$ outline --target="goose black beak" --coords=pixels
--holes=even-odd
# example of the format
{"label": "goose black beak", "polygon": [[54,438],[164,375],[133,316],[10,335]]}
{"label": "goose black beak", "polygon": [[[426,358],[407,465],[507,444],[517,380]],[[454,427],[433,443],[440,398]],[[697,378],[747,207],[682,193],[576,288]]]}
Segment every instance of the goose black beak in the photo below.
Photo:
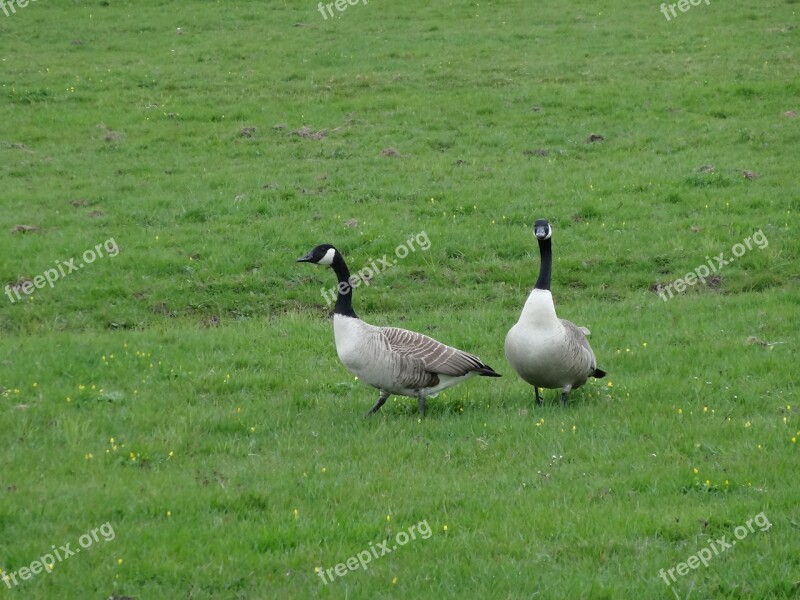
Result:
{"label": "goose black beak", "polygon": [[296,262],[313,262],[313,259],[311,253],[308,253],[308,254],[302,257],[297,259]]}

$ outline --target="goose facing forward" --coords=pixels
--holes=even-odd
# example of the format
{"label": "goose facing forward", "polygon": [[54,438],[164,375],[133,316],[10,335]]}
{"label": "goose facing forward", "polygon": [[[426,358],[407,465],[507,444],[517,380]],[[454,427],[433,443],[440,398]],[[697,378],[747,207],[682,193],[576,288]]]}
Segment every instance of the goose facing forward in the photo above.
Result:
{"label": "goose facing forward", "polygon": [[505,342],[505,353],[509,362],[523,380],[535,387],[537,405],[543,403],[538,388],[561,389],[561,403],[566,405],[570,391],[583,385],[590,376],[600,378],[607,374],[597,367],[596,359],[587,339],[589,330],[557,317],[550,288],[552,265],[551,236],[553,230],[547,220],[537,220],[534,226],[534,235],[538,241],[541,262],[538,279],[525,304],[518,322],[509,330]]}
{"label": "goose facing forward", "polygon": [[422,334],[398,328],[373,326],[358,318],[352,307],[352,289],[349,270],[342,255],[331,244],[323,244],[316,247],[297,261],[314,263],[332,267],[338,279],[338,294],[334,310],[334,335],[338,357],[348,370],[365,383],[380,390],[379,398],[366,416],[376,413],[392,394],[417,398],[420,414],[424,416],[426,398],[476,375],[495,377],[501,376],[475,356],[441,343]]}

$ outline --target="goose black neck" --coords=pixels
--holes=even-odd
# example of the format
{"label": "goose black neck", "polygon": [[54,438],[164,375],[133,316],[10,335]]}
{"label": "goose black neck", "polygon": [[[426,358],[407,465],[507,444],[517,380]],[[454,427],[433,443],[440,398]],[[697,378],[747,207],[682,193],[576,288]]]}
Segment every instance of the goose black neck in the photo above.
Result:
{"label": "goose black neck", "polygon": [[350,280],[350,273],[345,261],[341,255],[337,252],[331,265],[337,276],[338,282],[337,290],[338,294],[334,309],[334,314],[357,318],[357,316],[352,307],[352,286]]}
{"label": "goose black neck", "polygon": [[538,240],[541,262],[539,275],[535,285],[535,289],[550,290],[552,265],[551,238],[542,240]]}

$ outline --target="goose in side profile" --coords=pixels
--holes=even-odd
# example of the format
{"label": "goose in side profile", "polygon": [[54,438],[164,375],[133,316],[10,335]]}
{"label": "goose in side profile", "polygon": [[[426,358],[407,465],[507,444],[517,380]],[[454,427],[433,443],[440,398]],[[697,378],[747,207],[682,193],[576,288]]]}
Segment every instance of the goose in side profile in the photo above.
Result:
{"label": "goose in side profile", "polygon": [[534,235],[538,241],[541,262],[539,275],[534,288],[530,293],[518,321],[508,332],[505,342],[505,353],[509,362],[523,380],[535,387],[537,405],[543,404],[538,388],[561,389],[561,404],[566,405],[570,391],[583,385],[589,377],[603,378],[607,373],[597,367],[596,359],[587,339],[589,330],[557,317],[550,288],[552,265],[551,239],[552,229],[547,220],[536,220],[534,227]]}
{"label": "goose in side profile", "polygon": [[338,293],[333,316],[335,343],[338,357],[348,370],[364,382],[380,391],[379,398],[366,416],[376,413],[392,394],[417,398],[420,414],[424,416],[426,398],[476,375],[495,377],[501,376],[475,356],[441,343],[422,334],[398,328],[373,326],[358,318],[352,307],[352,288],[349,271],[344,259],[335,247],[329,244],[321,244],[296,261],[313,263],[332,267],[338,279]]}

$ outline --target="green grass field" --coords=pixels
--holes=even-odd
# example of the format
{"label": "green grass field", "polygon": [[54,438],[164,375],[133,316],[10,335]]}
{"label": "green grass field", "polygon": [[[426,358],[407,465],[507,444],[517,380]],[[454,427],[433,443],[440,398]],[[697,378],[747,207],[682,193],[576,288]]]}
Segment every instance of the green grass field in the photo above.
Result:
{"label": "green grass field", "polygon": [[[324,18],[314,1],[191,2],[36,0],[0,14],[0,341],[0,569],[0,598],[270,599],[275,598],[762,598],[800,598],[800,521],[798,361],[800,146],[800,35],[797,0],[698,4],[667,21],[657,1],[361,2]],[[320,291],[336,285],[331,270],[293,262],[318,243],[333,242],[357,272],[420,234],[430,241],[355,291],[355,311],[371,324],[407,327],[477,354],[505,377],[473,379],[428,401],[428,416],[420,420],[414,399],[393,397],[375,417],[363,419],[378,393],[356,381],[336,359],[330,314]],[[564,409],[551,389],[542,408],[505,360],[502,343],[536,278],[539,258],[530,226],[543,217],[554,225],[553,290],[560,316],[589,327],[600,366],[610,374],[575,391]],[[758,231],[766,241],[665,302],[656,292],[722,254],[728,259]],[[696,560],[723,538],[737,543],[698,566]],[[368,568],[336,567],[375,548]],[[54,551],[62,557],[48,573],[34,563]],[[401,543],[412,527],[427,534]]]}

